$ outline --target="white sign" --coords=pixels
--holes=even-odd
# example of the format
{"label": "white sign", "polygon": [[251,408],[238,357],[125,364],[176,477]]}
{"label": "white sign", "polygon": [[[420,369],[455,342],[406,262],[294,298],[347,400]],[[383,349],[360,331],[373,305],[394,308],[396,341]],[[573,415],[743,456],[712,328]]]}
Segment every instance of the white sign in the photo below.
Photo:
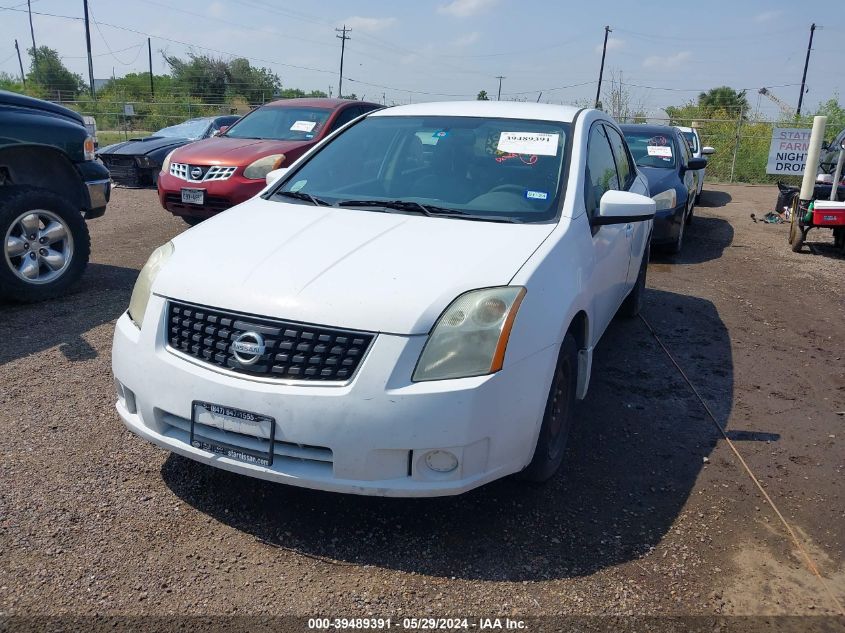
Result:
{"label": "white sign", "polygon": [[316,125],[316,122],[310,121],[296,121],[290,128],[291,131],[310,132],[313,130]]}
{"label": "white sign", "polygon": [[766,174],[802,175],[805,168],[811,133],[811,129],[795,128],[773,128],[771,141],[766,170]]}
{"label": "white sign", "polygon": [[518,132],[506,132],[502,131],[500,136],[497,147],[499,151],[508,153],[534,155],[556,156],[560,134],[554,133]]}
{"label": "white sign", "polygon": [[650,156],[655,156],[667,158],[672,158],[672,147],[667,145],[663,146],[647,145],[647,154]]}

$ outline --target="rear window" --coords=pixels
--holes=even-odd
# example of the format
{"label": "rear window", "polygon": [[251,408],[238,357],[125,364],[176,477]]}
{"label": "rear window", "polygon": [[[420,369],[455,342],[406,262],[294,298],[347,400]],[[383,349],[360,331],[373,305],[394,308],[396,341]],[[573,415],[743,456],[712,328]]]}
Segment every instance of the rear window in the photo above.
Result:
{"label": "rear window", "polygon": [[625,137],[632,155],[637,165],[642,167],[675,168],[677,149],[671,135],[667,133],[654,133],[643,131],[625,131]]}

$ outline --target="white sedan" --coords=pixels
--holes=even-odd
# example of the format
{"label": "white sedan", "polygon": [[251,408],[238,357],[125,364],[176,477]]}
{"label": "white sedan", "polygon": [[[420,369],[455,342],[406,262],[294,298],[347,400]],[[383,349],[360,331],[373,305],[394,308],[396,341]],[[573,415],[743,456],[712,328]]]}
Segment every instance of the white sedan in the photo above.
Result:
{"label": "white sedan", "polygon": [[460,102],[408,105],[373,112],[350,123],[287,168],[268,174],[268,187],[256,197],[184,233],[155,251],[141,272],[127,312],[117,322],[112,353],[119,415],[130,430],[164,449],[218,468],[277,482],[339,492],[393,496],[454,495],[515,472],[538,482],[552,477],[562,461],[575,401],[587,393],[594,347],[619,308],[634,316],[642,301],[655,205],[615,122],[600,111],[526,103]]}

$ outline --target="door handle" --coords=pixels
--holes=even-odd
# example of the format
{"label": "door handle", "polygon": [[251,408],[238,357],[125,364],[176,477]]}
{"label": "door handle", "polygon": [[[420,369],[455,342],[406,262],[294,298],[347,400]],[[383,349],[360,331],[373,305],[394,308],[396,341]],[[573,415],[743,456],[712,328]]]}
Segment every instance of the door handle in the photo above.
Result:
{"label": "door handle", "polygon": [[625,229],[626,235],[631,235],[633,231],[633,224],[630,224],[630,223],[626,225]]}

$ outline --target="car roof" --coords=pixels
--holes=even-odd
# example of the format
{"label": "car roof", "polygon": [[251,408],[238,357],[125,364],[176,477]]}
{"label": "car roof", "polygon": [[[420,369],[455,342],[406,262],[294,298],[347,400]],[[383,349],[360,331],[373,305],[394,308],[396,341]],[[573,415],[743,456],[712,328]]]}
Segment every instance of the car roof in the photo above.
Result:
{"label": "car roof", "polygon": [[262,107],[309,107],[329,109],[337,109],[344,105],[350,104],[371,105],[381,107],[379,104],[349,99],[327,98],[295,98],[291,99],[281,99],[264,104]]}
{"label": "car roof", "polygon": [[696,128],[680,126],[673,126],[681,132],[690,133],[696,132]]}
{"label": "car roof", "polygon": [[502,101],[454,101],[452,102],[436,102],[412,104],[392,107],[371,113],[370,116],[446,116],[504,118],[554,121],[571,123],[580,109],[576,107],[534,103]]}
{"label": "car roof", "polygon": [[673,135],[679,132],[678,128],[673,126],[652,124],[623,124],[619,126],[623,133],[632,132],[640,132],[658,134],[669,134]]}

